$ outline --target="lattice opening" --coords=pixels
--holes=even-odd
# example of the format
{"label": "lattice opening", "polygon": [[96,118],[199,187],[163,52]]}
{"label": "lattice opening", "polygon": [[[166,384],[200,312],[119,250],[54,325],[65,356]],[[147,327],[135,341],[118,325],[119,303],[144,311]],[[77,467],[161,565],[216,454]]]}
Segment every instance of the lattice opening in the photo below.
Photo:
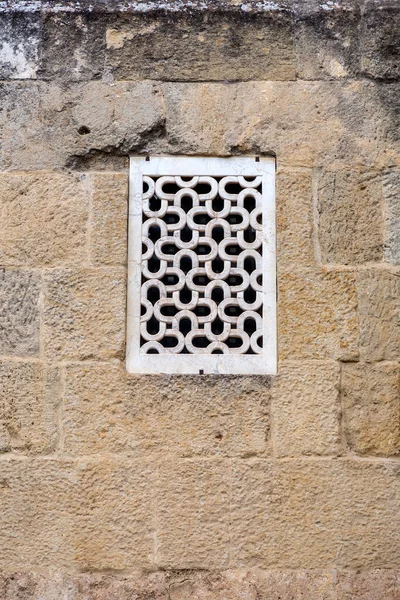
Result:
{"label": "lattice opening", "polygon": [[261,354],[263,350],[263,306],[262,273],[263,241],[262,226],[262,176],[238,176],[212,177],[207,175],[191,177],[145,175],[142,179],[143,186],[142,207],[142,229],[140,354]]}

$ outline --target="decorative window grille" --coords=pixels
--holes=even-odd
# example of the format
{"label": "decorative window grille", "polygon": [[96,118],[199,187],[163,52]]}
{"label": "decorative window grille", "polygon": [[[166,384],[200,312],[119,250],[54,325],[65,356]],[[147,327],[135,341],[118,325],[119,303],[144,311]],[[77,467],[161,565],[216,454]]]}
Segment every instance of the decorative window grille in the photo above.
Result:
{"label": "decorative window grille", "polygon": [[179,373],[276,374],[276,274],[275,225],[275,163],[273,158],[138,157],[131,157],[130,164],[127,371],[134,373]]}

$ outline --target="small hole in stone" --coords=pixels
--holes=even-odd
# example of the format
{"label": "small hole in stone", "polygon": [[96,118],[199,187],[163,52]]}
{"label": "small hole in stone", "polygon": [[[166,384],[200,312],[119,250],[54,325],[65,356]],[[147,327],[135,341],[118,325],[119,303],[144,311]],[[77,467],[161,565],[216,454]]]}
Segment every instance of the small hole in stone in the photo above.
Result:
{"label": "small hole in stone", "polygon": [[90,133],[91,132],[90,128],[84,125],[83,125],[78,128],[78,134],[81,135],[86,135]]}
{"label": "small hole in stone", "polygon": [[223,438],[223,434],[221,432],[217,432],[215,435],[215,438],[219,441],[221,441]]}

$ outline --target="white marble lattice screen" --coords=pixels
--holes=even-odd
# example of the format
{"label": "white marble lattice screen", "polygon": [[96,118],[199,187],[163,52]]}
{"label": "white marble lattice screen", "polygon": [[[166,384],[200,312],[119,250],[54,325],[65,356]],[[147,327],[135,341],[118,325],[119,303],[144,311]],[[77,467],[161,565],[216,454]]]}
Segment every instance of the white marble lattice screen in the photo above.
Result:
{"label": "white marble lattice screen", "polygon": [[177,157],[130,157],[129,237],[127,361],[127,370],[133,373],[276,374],[276,260],[275,237],[275,162],[273,158],[249,157],[219,158]]}

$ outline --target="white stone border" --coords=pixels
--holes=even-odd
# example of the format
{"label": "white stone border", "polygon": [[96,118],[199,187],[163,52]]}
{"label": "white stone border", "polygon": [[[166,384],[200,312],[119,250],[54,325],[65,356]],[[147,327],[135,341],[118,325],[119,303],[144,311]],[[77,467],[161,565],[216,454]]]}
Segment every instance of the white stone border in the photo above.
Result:
{"label": "white stone border", "polygon": [[[127,351],[126,368],[129,373],[144,374],[244,374],[277,374],[276,263],[275,218],[275,159],[271,157],[238,157],[222,158],[175,156],[151,156],[148,161],[145,157],[130,156],[129,222],[128,233],[128,284],[127,307]],[[249,176],[262,175],[263,227],[263,329],[263,353],[258,355],[246,354],[164,354],[140,354],[140,308],[142,229],[142,175],[156,176],[169,175],[186,177],[200,175],[206,175],[220,177],[230,175]]]}

